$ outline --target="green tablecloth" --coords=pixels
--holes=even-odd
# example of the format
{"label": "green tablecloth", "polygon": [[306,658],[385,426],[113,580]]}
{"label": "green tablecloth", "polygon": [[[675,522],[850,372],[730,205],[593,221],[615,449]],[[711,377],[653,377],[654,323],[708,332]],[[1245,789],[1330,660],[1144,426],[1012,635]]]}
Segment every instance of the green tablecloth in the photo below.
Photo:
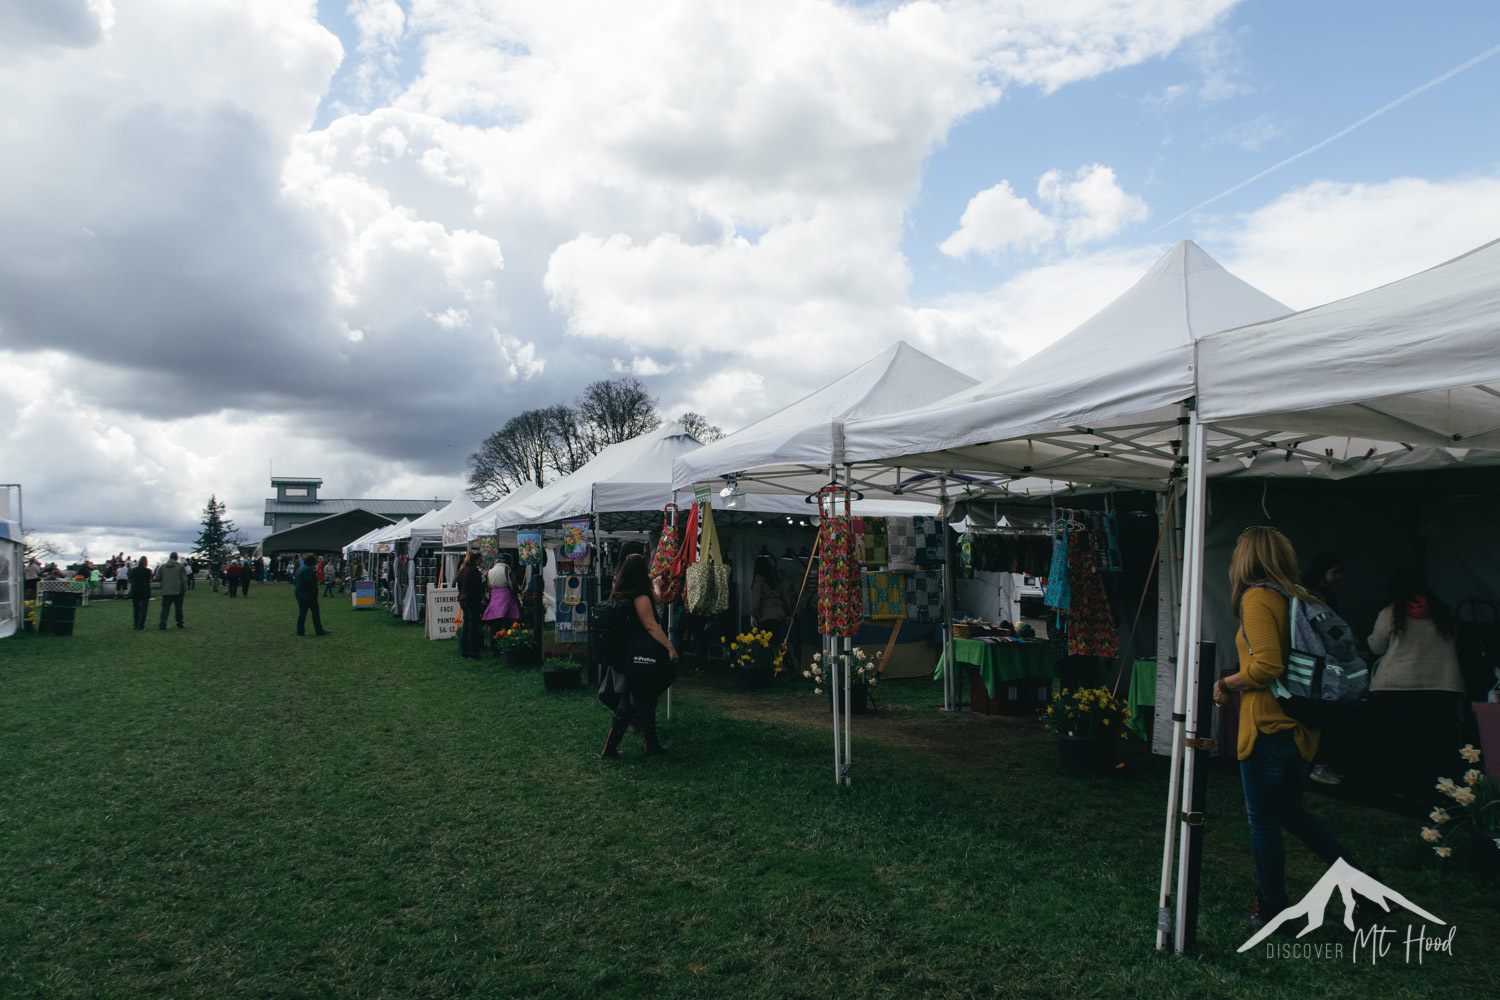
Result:
{"label": "green tablecloth", "polygon": [[1132,716],[1126,726],[1144,740],[1151,740],[1151,735],[1147,730],[1141,714],[1141,708],[1155,706],[1157,671],[1157,660],[1136,660],[1133,666],[1127,701]]}
{"label": "green tablecloth", "polygon": [[[1046,640],[989,643],[978,640],[955,638],[953,642],[954,656],[958,663],[976,667],[982,677],[988,694],[993,698],[996,694],[996,683],[1021,678],[1054,678],[1055,674],[1049,644]],[[945,663],[940,659],[933,676],[937,679],[943,678]]]}

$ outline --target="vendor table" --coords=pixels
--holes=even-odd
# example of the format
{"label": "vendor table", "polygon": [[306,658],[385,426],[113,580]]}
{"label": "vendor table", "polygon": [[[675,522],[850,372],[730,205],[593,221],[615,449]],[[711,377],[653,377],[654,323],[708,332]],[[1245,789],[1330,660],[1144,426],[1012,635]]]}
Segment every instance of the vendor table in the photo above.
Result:
{"label": "vendor table", "polygon": [[[992,697],[996,696],[996,683],[1025,678],[1049,679],[1056,677],[1049,644],[1046,640],[1004,641],[988,642],[981,640],[954,638],[952,642],[955,660],[961,665],[973,666],[983,679],[986,691]],[[945,663],[940,659],[933,675],[935,680],[943,677]]]}

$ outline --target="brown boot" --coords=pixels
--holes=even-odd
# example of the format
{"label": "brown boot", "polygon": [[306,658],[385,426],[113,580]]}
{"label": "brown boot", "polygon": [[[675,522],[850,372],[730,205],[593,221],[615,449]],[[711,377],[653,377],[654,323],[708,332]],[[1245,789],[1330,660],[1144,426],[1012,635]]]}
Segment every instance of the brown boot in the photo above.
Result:
{"label": "brown boot", "polygon": [[624,735],[623,730],[611,728],[607,735],[606,742],[600,756],[606,759],[617,759],[623,756],[618,747]]}

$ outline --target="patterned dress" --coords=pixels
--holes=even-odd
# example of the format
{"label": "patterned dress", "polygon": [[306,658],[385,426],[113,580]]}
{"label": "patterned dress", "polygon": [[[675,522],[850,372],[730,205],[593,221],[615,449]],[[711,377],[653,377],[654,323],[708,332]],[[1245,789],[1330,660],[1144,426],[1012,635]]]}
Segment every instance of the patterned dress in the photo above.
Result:
{"label": "patterned dress", "polygon": [[818,619],[820,632],[826,636],[855,636],[863,617],[863,584],[860,559],[860,539],[857,520],[846,515],[823,516],[820,526],[820,543],[821,561],[818,584]]}

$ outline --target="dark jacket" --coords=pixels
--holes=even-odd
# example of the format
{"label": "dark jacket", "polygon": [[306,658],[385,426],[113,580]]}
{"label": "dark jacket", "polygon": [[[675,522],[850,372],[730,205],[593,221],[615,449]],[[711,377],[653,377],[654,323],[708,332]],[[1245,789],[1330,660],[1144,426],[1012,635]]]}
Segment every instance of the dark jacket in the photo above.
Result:
{"label": "dark jacket", "polygon": [[139,600],[150,599],[153,576],[149,568],[137,565],[129,571],[128,575],[130,596],[132,600]]}
{"label": "dark jacket", "polygon": [[467,607],[472,607],[483,603],[485,598],[485,582],[484,577],[475,565],[471,563],[460,568],[456,580],[460,603]]}
{"label": "dark jacket", "polygon": [[316,572],[313,566],[303,561],[299,566],[294,577],[295,593],[298,598],[311,600],[315,600],[317,596],[317,585]]}

